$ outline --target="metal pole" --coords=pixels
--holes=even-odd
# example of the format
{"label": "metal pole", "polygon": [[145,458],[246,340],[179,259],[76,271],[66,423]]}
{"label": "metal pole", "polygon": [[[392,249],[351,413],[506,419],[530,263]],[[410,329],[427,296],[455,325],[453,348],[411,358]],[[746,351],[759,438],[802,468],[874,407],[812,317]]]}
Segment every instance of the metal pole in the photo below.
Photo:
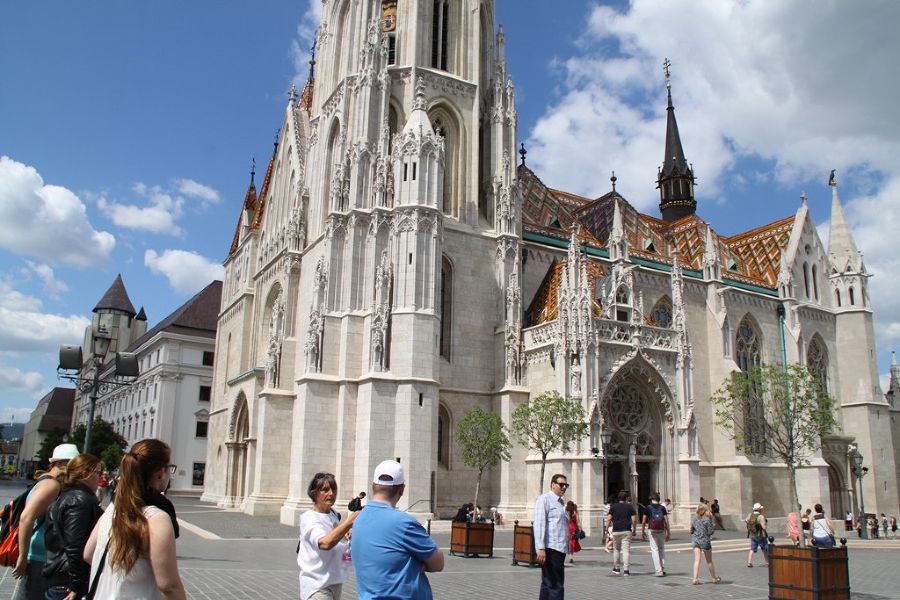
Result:
{"label": "metal pole", "polygon": [[779,318],[779,324],[781,348],[782,369],[787,372],[786,340],[785,339],[785,320],[786,310],[783,304],[779,304],[776,311]]}
{"label": "metal pole", "polygon": [[868,521],[864,507],[863,484],[863,478],[864,474],[861,468],[859,468],[857,474],[857,479],[859,487],[859,495],[860,507],[863,523],[861,529],[863,539],[868,539]]}
{"label": "metal pole", "polygon": [[100,369],[103,365],[99,359],[95,363],[95,368],[90,397],[89,398],[89,417],[86,425],[85,436],[83,451],[86,455],[90,452],[91,446],[91,442],[92,428],[94,420],[95,407],[99,390]]}

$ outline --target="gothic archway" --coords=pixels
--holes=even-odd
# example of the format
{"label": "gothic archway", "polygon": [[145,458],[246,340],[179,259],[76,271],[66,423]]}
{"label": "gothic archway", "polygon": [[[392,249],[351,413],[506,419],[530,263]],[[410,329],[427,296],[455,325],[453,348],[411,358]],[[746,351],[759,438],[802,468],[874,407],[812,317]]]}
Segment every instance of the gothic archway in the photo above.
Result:
{"label": "gothic archway", "polygon": [[845,482],[840,469],[830,462],[828,462],[828,475],[830,506],[830,515],[833,519],[842,520],[849,509],[850,503],[847,484]]}
{"label": "gothic archway", "polygon": [[675,500],[675,453],[672,423],[673,407],[670,390],[656,368],[641,357],[636,357],[616,372],[607,386],[601,404],[603,418],[613,432],[612,441],[606,450],[607,478],[604,492],[606,497],[623,489],[631,490],[634,500],[645,504],[652,491]]}
{"label": "gothic archway", "polygon": [[228,507],[240,507],[247,494],[248,442],[250,435],[248,402],[242,391],[235,401],[229,423],[228,440],[226,444],[227,452],[226,485],[224,505]]}

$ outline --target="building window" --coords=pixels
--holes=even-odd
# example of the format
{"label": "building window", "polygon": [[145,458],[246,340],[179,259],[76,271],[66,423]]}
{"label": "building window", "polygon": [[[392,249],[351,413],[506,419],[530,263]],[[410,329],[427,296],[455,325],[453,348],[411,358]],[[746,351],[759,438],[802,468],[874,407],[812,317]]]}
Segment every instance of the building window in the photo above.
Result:
{"label": "building window", "polygon": [[810,289],[809,272],[809,268],[807,263],[803,263],[803,269],[804,291],[806,299],[810,299]]}
{"label": "building window", "polygon": [[202,357],[202,366],[214,366],[214,352],[210,351],[204,351]]}
{"label": "building window", "polygon": [[438,422],[438,463],[443,466],[449,469],[450,439],[450,416],[448,411],[442,403],[439,407]]}
{"label": "building window", "polygon": [[196,422],[195,437],[200,438],[207,438],[208,422],[206,421],[201,421],[199,420]]}
{"label": "building window", "polygon": [[211,399],[211,386],[200,386],[198,400],[202,402],[209,402]]}
{"label": "building window", "polygon": [[842,307],[840,290],[835,290],[835,298],[837,306],[838,307]]}
{"label": "building window", "polygon": [[201,462],[193,462],[192,477],[192,486],[204,486],[205,470],[205,463]]}
{"label": "building window", "polygon": [[819,295],[817,277],[817,266],[813,264],[811,271],[812,284],[813,288],[814,298],[817,302],[819,299]]}
{"label": "building window", "polygon": [[449,9],[447,0],[435,0],[433,7],[432,48],[432,67],[446,71],[448,67],[448,31]]}
{"label": "building window", "polygon": [[388,54],[387,61],[389,65],[396,65],[397,45],[397,38],[396,34],[392,33],[387,35],[388,49],[387,47]]}
{"label": "building window", "polygon": [[[764,409],[760,395],[761,390],[751,390],[752,397],[746,401],[743,413],[745,436],[745,447],[751,453],[757,455],[765,455],[767,450],[766,441],[766,427]],[[761,364],[761,349],[760,336],[748,319],[744,319],[739,326],[736,337],[735,350],[735,360],[739,368],[746,373]]]}
{"label": "building window", "polygon": [[827,353],[824,344],[817,335],[811,340],[807,353],[807,371],[811,374],[819,381],[823,392],[828,392],[828,362]]}
{"label": "building window", "polygon": [[849,296],[850,304],[851,306],[855,305],[855,292],[853,287],[851,286],[849,289]]}
{"label": "building window", "polygon": [[667,297],[665,297],[658,301],[651,313],[651,321],[654,326],[668,328],[672,326],[672,308],[671,303]]}
{"label": "building window", "polygon": [[452,267],[447,257],[442,257],[442,265],[440,286],[440,314],[441,318],[440,327],[440,355],[449,361],[451,356],[451,338],[453,283],[453,278]]}

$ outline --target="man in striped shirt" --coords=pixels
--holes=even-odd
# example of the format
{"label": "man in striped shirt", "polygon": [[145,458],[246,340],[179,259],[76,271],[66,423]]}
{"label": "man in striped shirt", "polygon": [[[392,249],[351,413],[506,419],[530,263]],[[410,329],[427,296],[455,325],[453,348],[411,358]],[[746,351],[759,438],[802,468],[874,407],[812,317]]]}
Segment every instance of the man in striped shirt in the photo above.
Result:
{"label": "man in striped shirt", "polygon": [[533,530],[537,559],[542,567],[542,577],[539,600],[564,600],[564,572],[565,558],[568,548],[568,533],[569,517],[562,498],[568,488],[567,477],[561,474],[554,474],[551,479],[551,490],[539,496],[535,504],[533,524]]}

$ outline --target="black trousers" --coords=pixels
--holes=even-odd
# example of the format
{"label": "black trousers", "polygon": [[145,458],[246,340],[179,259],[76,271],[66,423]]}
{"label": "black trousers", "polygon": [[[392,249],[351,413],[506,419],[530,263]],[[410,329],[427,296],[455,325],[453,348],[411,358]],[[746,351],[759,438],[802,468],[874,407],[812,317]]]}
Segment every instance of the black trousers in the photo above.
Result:
{"label": "black trousers", "polygon": [[545,549],[546,559],[542,567],[542,577],[540,591],[539,600],[564,600],[564,576],[565,560],[566,554],[549,548]]}

